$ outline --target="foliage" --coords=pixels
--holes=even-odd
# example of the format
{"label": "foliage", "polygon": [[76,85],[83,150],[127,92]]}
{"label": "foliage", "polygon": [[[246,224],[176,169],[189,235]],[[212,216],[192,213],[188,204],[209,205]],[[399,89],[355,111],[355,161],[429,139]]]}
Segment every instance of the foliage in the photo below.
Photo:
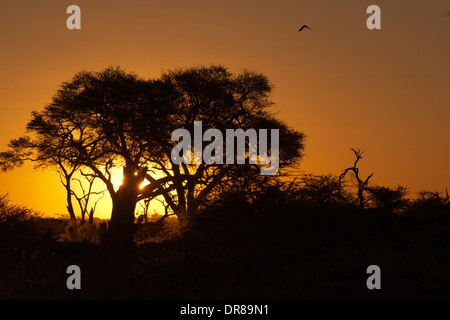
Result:
{"label": "foliage", "polygon": [[449,197],[447,191],[445,196],[438,192],[424,191],[420,191],[416,199],[412,201],[409,210],[411,214],[421,217],[439,216],[446,215],[450,215],[450,202]]}
{"label": "foliage", "polygon": [[82,242],[86,241],[95,244],[99,244],[103,242],[105,237],[106,229],[106,222],[87,223],[83,223],[79,221],[71,221],[67,223],[67,224],[63,232],[59,234],[58,241],[73,242]]}
{"label": "foliage", "polygon": [[36,223],[40,215],[31,209],[18,205],[11,204],[6,194],[0,195],[0,243],[4,244],[9,243],[19,243],[33,241],[33,237],[37,237],[38,231],[36,228]]}
{"label": "foliage", "polygon": [[395,188],[386,187],[382,186],[369,186],[368,189],[371,205],[373,207],[383,212],[386,212],[396,214],[402,213],[406,208],[407,210],[409,202],[406,198],[407,193],[407,189],[402,186],[398,186]]}
{"label": "foliage", "polygon": [[160,218],[161,216],[157,214],[153,214],[149,219],[148,223],[139,224],[137,228],[138,229],[134,237],[134,241],[137,245],[147,243],[162,243],[168,241],[173,241],[179,239],[181,236],[181,229],[178,222],[177,218],[173,216],[166,217],[161,223],[156,223]]}

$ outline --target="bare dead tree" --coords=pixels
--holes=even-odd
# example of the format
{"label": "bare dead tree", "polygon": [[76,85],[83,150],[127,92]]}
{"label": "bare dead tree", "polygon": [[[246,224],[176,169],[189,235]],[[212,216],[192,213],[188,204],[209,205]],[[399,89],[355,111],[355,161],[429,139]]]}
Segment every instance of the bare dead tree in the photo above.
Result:
{"label": "bare dead tree", "polygon": [[346,168],[343,172],[339,177],[339,182],[342,188],[344,179],[349,172],[352,172],[356,180],[357,194],[359,204],[360,208],[364,209],[366,202],[365,191],[367,191],[367,187],[370,179],[373,175],[372,173],[364,179],[361,178],[359,172],[358,163],[362,158],[363,151],[358,148],[358,149],[351,148],[351,149],[355,155],[355,160],[352,167]]}

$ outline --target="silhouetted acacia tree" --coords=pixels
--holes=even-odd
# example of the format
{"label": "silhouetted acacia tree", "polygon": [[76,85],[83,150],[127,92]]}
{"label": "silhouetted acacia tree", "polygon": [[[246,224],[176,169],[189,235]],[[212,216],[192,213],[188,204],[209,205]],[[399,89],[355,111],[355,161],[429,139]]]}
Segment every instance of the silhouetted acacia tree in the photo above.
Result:
{"label": "silhouetted acacia tree", "polygon": [[[50,104],[41,111],[32,113],[32,120],[26,125],[30,135],[11,141],[9,151],[0,154],[2,168],[7,169],[21,164],[26,160],[32,160],[44,165],[55,164],[51,157],[57,154],[61,161],[72,167],[89,168],[93,175],[103,182],[112,199],[112,210],[109,230],[112,239],[127,242],[132,240],[135,207],[138,201],[145,200],[149,201],[161,195],[168,207],[183,221],[188,220],[218,187],[226,183],[230,184],[244,170],[242,165],[186,164],[175,165],[171,160],[172,149],[177,142],[171,141],[171,134],[175,129],[184,128],[192,132],[194,120],[202,120],[204,128],[215,128],[221,130],[236,128],[262,128],[269,129],[276,128],[280,130],[280,170],[295,163],[301,158],[303,135],[274,117],[267,109],[272,104],[269,99],[272,87],[265,76],[247,71],[235,75],[222,66],[201,67],[165,71],[160,79],[145,80],[132,73],[128,73],[118,68],[110,67],[100,72],[79,72],[70,80],[63,83]],[[112,168],[121,168],[123,173],[122,183],[116,191],[112,182]],[[260,175],[256,165],[247,165],[246,175]],[[140,188],[145,179],[150,183],[146,187]]]}

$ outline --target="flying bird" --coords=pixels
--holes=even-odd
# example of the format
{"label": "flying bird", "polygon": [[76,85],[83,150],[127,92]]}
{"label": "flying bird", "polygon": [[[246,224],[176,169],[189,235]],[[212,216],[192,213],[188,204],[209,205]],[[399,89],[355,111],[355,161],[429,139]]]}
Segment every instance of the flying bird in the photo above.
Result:
{"label": "flying bird", "polygon": [[311,28],[306,25],[304,25],[298,30],[299,32],[306,28],[312,30]]}

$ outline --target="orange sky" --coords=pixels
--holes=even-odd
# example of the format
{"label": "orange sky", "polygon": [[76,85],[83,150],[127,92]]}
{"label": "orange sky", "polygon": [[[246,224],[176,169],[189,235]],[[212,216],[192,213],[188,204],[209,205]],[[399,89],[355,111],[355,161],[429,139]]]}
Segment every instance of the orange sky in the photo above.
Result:
{"label": "orange sky", "polygon": [[[43,108],[50,100],[61,82],[81,70],[100,70],[109,65],[119,65],[144,77],[157,77],[162,69],[201,64],[222,64],[237,72],[246,67],[264,73],[276,85],[273,96],[280,118],[307,134],[305,159],[301,168],[309,173],[338,173],[353,162],[352,146],[366,151],[361,166],[362,174],[374,172],[373,182],[382,185],[404,185],[414,192],[424,189],[443,192],[450,184],[450,129],[448,125],[450,118],[450,19],[441,15],[450,9],[449,0],[370,0],[249,1],[245,0],[162,1],[46,0],[35,1],[1,0],[0,5],[0,109],[0,149],[5,150],[8,139],[21,136],[33,110]],[[27,166],[7,174],[0,174],[0,193],[9,193],[13,202],[26,205],[48,214],[65,213],[64,192],[55,173],[34,171]],[[366,27],[366,8],[372,4],[380,5],[382,12],[382,29],[370,31]],[[81,7],[82,30],[67,30],[66,25],[66,8],[73,3]],[[308,24],[314,31],[296,32],[301,24]]]}

